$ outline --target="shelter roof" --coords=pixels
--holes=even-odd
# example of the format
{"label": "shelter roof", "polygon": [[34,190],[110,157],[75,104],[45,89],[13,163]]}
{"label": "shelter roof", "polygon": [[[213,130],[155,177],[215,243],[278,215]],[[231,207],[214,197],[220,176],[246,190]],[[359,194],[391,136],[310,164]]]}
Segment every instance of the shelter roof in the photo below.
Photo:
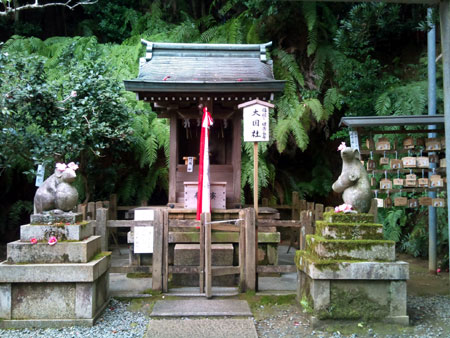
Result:
{"label": "shelter roof", "polygon": [[142,39],[142,43],[146,45],[146,56],[140,60],[139,73],[137,79],[124,81],[126,89],[132,91],[171,92],[279,92],[284,89],[284,81],[274,80],[272,61],[267,59],[266,48],[271,46],[271,42],[264,44],[195,44],[173,43],[154,43]]}
{"label": "shelter roof", "polygon": [[427,125],[444,124],[444,115],[409,115],[405,116],[375,116],[353,117],[343,117],[340,122],[340,126],[345,126],[353,128],[364,127],[396,126],[415,125]]}

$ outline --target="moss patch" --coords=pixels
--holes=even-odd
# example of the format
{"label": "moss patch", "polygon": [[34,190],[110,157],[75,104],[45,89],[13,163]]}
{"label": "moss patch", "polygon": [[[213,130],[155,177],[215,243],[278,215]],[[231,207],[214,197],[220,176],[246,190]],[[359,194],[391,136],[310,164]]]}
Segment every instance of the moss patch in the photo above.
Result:
{"label": "moss patch", "polygon": [[152,274],[150,273],[141,273],[137,272],[139,273],[127,273],[126,277],[129,278],[133,279],[136,278],[151,278],[152,276]]}
{"label": "moss patch", "polygon": [[[301,250],[297,250],[295,257],[295,263],[298,269],[304,271],[307,264],[314,264],[314,267],[321,271],[328,270],[337,271],[341,269],[343,263],[353,263],[366,262],[366,260],[362,260],[336,259],[331,259],[321,258],[314,255],[309,252]],[[302,258],[302,264],[300,264],[300,258]]]}
{"label": "moss patch", "polygon": [[[383,240],[383,227],[381,224],[371,223],[331,223],[323,221],[316,221],[316,235],[321,236],[327,239],[337,239],[356,240],[360,239],[371,240]],[[335,235],[333,236],[329,234],[326,233],[331,233]]]}
{"label": "moss patch", "polygon": [[324,220],[325,220],[331,223],[374,223],[374,215],[361,213],[360,214],[356,213],[336,213],[333,211],[328,212],[324,213]]}
{"label": "moss patch", "polygon": [[90,261],[90,262],[101,259],[102,258],[107,256],[111,256],[111,252],[109,251],[103,251],[105,252],[100,252],[95,255]]}
{"label": "moss patch", "polygon": [[366,293],[362,290],[358,289],[344,291],[339,289],[331,289],[330,306],[325,310],[319,311],[318,316],[321,319],[361,319],[367,321],[367,320],[385,318],[389,313],[389,305],[382,305],[370,299]]}

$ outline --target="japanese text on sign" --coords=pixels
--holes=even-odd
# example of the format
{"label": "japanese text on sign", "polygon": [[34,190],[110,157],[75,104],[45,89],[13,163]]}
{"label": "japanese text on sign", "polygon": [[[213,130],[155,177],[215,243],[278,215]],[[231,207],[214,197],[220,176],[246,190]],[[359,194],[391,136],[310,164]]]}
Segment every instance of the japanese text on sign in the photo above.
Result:
{"label": "japanese text on sign", "polygon": [[244,108],[243,112],[244,128],[244,142],[254,142],[269,141],[269,108],[259,104],[255,104]]}

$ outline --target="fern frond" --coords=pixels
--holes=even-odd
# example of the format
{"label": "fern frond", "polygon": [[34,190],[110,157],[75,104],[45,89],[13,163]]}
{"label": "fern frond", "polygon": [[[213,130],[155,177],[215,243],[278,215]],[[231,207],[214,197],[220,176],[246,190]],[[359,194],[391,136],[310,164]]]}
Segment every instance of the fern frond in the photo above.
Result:
{"label": "fern frond", "polygon": [[316,26],[317,20],[317,11],[316,2],[303,2],[302,4],[303,14],[308,30],[308,31],[312,31],[315,26]]}
{"label": "fern frond", "polygon": [[291,126],[291,131],[298,147],[303,151],[308,147],[309,142],[309,138],[302,124],[298,121],[292,121]]}
{"label": "fern frond", "polygon": [[291,129],[292,120],[290,119],[279,119],[274,129],[274,137],[276,141],[277,148],[280,153],[282,153],[285,149],[286,148],[289,136],[289,133]]}
{"label": "fern frond", "polygon": [[296,80],[298,84],[302,87],[304,86],[304,78],[295,59],[293,55],[288,53],[281,49],[276,49],[275,51],[274,49],[274,54],[278,59],[279,60],[282,67]]}
{"label": "fern frond", "polygon": [[326,111],[324,110],[322,105],[318,99],[314,98],[309,98],[311,99],[305,99],[303,102],[312,114],[316,120],[316,121],[320,121],[326,119],[327,117]]}

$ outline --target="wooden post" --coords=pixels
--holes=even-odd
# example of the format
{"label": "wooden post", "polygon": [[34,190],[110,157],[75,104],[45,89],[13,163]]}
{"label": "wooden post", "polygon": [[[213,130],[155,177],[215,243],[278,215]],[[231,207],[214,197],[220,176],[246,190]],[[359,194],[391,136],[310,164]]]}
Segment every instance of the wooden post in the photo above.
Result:
{"label": "wooden post", "polygon": [[305,250],[306,248],[306,236],[307,234],[311,234],[313,233],[312,222],[312,212],[307,210],[305,210],[301,212],[300,219],[302,226],[300,233],[299,244],[300,242],[300,250]]}
{"label": "wooden post", "polygon": [[163,231],[164,226],[163,215],[160,209],[155,210],[153,227],[154,226],[153,248],[152,267],[152,289],[156,291],[162,291],[162,286],[163,261],[163,244],[165,239],[163,237],[164,229]]}
{"label": "wooden post", "polygon": [[315,221],[320,220],[324,219],[323,218],[324,205],[322,204],[316,204],[315,207],[314,219]]}
{"label": "wooden post", "polygon": [[111,220],[117,220],[117,194],[112,194],[110,195],[109,206],[109,216]]}
{"label": "wooden post", "polygon": [[300,207],[299,209],[300,211],[298,212],[304,211],[302,210],[307,210],[307,204],[306,200],[300,200],[299,203]]}
{"label": "wooden post", "polygon": [[199,237],[200,241],[200,247],[199,260],[200,258],[199,267],[199,279],[200,293],[204,294],[205,278],[205,223],[207,222],[205,213],[202,213],[201,216],[200,229],[200,233]]}
{"label": "wooden post", "polygon": [[95,205],[96,209],[102,208],[106,207],[104,206],[102,201],[98,201],[94,203],[96,204]]}
{"label": "wooden post", "polygon": [[87,208],[87,219],[90,220],[95,220],[96,218],[96,209],[95,202],[89,202]]}
{"label": "wooden post", "polygon": [[247,208],[245,211],[245,250],[245,280],[246,290],[256,290],[256,268],[255,264],[256,260],[256,252],[255,243],[256,241],[255,237],[256,219],[255,210],[251,208]]}
{"label": "wooden post", "polygon": [[300,209],[299,211],[300,206],[299,195],[297,191],[293,191],[292,194],[292,199],[291,218],[293,220],[299,220],[300,216]]}
{"label": "wooden post", "polygon": [[107,227],[108,215],[108,209],[104,208],[98,208],[96,211],[96,235],[101,236],[101,250],[104,251],[108,251],[108,231]]}
{"label": "wooden post", "polygon": [[205,242],[205,294],[207,298],[212,298],[212,261],[211,238],[211,213],[205,213]]}
{"label": "wooden post", "polygon": [[245,286],[246,288],[245,281],[245,223],[245,212],[246,211],[243,210],[239,211],[239,219],[243,219],[239,222],[239,227],[240,231],[239,236],[239,269],[240,273],[239,288],[241,292],[245,292],[246,291]]}
{"label": "wooden post", "polygon": [[82,214],[82,218],[83,220],[87,220],[87,204],[79,204],[77,209],[78,213],[81,213]]}
{"label": "wooden post", "polygon": [[163,231],[163,259],[162,284],[163,292],[168,292],[168,276],[169,272],[168,263],[168,254],[169,248],[168,237],[169,227],[168,225],[169,221],[168,214],[168,210],[166,209],[162,209],[161,212],[163,216],[163,222],[164,226]]}
{"label": "wooden post", "polygon": [[259,158],[258,149],[258,142],[254,142],[254,190],[254,195],[253,193],[254,200],[254,207],[256,215],[256,219],[258,216],[258,156]]}

